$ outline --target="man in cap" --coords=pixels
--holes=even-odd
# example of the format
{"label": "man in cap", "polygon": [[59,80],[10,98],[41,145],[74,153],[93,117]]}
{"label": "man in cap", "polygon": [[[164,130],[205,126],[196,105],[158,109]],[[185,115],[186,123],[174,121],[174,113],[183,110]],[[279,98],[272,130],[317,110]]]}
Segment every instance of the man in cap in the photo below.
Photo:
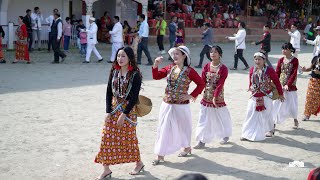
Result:
{"label": "man in cap", "polygon": [[202,39],[204,47],[203,48],[200,54],[200,58],[199,65],[195,67],[198,68],[202,68],[203,59],[205,54],[210,61],[211,61],[210,54],[211,47],[213,46],[213,33],[212,29],[210,25],[210,23],[205,23],[204,26],[204,30],[202,34],[203,35]]}
{"label": "man in cap", "polygon": [[316,40],[310,41],[312,40],[308,40],[305,38],[303,39],[307,42],[306,43],[313,45],[314,45],[314,47],[313,54],[314,58],[319,56],[320,54],[320,26],[317,26],[314,30],[316,31],[317,35],[315,39]]}
{"label": "man in cap", "polygon": [[83,63],[90,63],[90,58],[92,50],[97,57],[99,62],[103,61],[103,59],[99,52],[97,50],[95,46],[98,43],[97,38],[97,34],[98,28],[95,22],[95,18],[94,17],[90,17],[89,20],[89,24],[90,24],[88,29],[82,31],[88,32],[87,33],[87,49],[85,62],[84,60]]}
{"label": "man in cap", "polygon": [[54,52],[54,61],[51,63],[56,64],[60,63],[59,62],[59,57],[63,58],[62,59],[61,62],[63,62],[65,60],[66,56],[60,49],[60,43],[62,35],[62,21],[59,13],[55,13],[54,15],[54,19],[55,19],[51,26],[51,34],[52,44],[52,48]]}

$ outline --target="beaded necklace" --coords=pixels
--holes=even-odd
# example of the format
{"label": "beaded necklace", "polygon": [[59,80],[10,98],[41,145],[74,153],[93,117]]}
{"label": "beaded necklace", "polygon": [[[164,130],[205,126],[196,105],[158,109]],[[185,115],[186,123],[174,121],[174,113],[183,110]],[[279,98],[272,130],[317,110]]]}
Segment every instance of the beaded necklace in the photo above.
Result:
{"label": "beaded necklace", "polygon": [[182,78],[182,76],[187,69],[188,68],[183,67],[183,68],[180,72],[178,77],[177,80],[174,81],[175,85],[174,83],[174,86],[172,86],[172,75],[174,71],[177,66],[174,66],[171,70],[169,75],[168,77],[168,81],[167,86],[170,91],[172,91],[170,90],[176,91],[176,90],[178,87]]}

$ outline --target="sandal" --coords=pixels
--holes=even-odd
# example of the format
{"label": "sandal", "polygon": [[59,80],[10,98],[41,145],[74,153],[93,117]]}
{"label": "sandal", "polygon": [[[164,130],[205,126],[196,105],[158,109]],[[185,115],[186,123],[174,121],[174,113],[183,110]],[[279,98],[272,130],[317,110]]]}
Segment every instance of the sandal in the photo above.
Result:
{"label": "sandal", "polygon": [[231,70],[237,70],[237,68],[228,68]]}
{"label": "sandal", "polygon": [[152,165],[154,166],[159,165],[161,161],[164,162],[164,159],[156,159],[152,161]]}
{"label": "sandal", "polygon": [[100,178],[98,177],[94,179],[96,180],[100,180],[111,179],[111,176],[112,172],[108,173],[110,174],[107,174],[104,176]]}
{"label": "sandal", "polygon": [[139,175],[141,171],[142,173],[144,170],[145,165],[141,165],[143,166],[137,171],[134,170],[128,174],[132,175]]}
{"label": "sandal", "polygon": [[178,157],[188,157],[186,156],[191,155],[191,147],[188,151],[184,151],[180,153],[179,153]]}

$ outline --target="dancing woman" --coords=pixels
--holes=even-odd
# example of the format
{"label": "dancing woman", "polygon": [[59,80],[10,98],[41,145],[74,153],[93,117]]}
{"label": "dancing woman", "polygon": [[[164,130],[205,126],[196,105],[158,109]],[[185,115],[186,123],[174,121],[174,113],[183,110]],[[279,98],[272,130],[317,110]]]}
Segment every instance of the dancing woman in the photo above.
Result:
{"label": "dancing woman", "polygon": [[297,79],[297,75],[299,64],[299,62],[297,58],[292,55],[295,53],[295,47],[294,49],[291,43],[285,43],[282,47],[282,53],[285,57],[280,58],[277,65],[276,72],[280,81],[283,90],[285,101],[281,102],[277,100],[273,102],[274,107],[274,123],[279,124],[283,122],[289,118],[294,118],[294,124],[293,129],[297,129],[299,124],[297,119],[298,111],[298,100],[296,83]]}
{"label": "dancing woman", "polygon": [[265,61],[266,57],[262,52],[258,52],[254,54],[254,60],[255,66],[250,68],[249,79],[249,91],[251,91],[251,97],[248,102],[247,113],[246,119],[243,124],[241,140],[258,141],[264,140],[266,136],[271,138],[274,127],[273,116],[273,109],[272,111],[273,105],[271,97],[272,97],[272,82],[274,83],[279,93],[281,101],[284,101],[283,93],[282,88],[276,73],[271,67],[265,65]]}
{"label": "dancing woman", "polygon": [[116,58],[111,69],[108,84],[106,96],[106,113],[105,123],[102,136],[100,150],[95,159],[95,162],[103,165],[104,170],[97,179],[103,179],[111,176],[112,172],[108,166],[123,163],[128,163],[135,162],[137,167],[129,174],[136,175],[145,168],[140,158],[140,153],[138,145],[138,140],[136,135],[137,115],[135,107],[138,99],[142,78],[141,72],[137,66],[133,50],[129,47],[121,48],[117,51]]}
{"label": "dancing woman", "polygon": [[228,75],[228,69],[225,65],[221,63],[222,49],[218,46],[212,46],[210,53],[210,57],[212,60],[212,62],[207,63],[204,67],[202,71],[202,78],[206,85],[201,103],[199,119],[198,124],[196,130],[196,139],[199,143],[193,148],[196,149],[204,148],[206,143],[210,143],[213,139],[217,139],[222,140],[219,144],[226,144],[228,141],[232,133],[232,126],[231,117],[228,109],[224,100],[224,84],[226,79]]}
{"label": "dancing woman", "polygon": [[[184,157],[191,153],[191,144],[192,122],[189,100],[194,99],[200,94],[205,86],[204,82],[195,70],[190,66],[191,62],[189,49],[185,46],[178,46],[178,47],[170,49],[168,53],[172,58],[174,63],[167,66],[158,71],[158,65],[163,61],[163,57],[156,58],[152,70],[153,79],[158,80],[167,77],[167,85],[165,91],[165,96],[161,105],[159,115],[159,123],[157,131],[157,137],[154,152],[158,157],[151,163],[154,165],[158,165],[160,161],[164,161],[164,156],[174,153],[181,148],[185,148],[179,155],[179,157]],[[197,86],[190,95],[188,93],[189,85],[193,81]]]}
{"label": "dancing woman", "polygon": [[313,115],[317,115],[320,111],[320,56],[316,57],[318,58],[313,58],[313,59],[309,68],[303,67],[302,70],[303,72],[307,72],[311,71],[311,77],[309,80],[308,88],[307,90],[305,106],[304,115],[303,121],[309,120],[310,116]]}

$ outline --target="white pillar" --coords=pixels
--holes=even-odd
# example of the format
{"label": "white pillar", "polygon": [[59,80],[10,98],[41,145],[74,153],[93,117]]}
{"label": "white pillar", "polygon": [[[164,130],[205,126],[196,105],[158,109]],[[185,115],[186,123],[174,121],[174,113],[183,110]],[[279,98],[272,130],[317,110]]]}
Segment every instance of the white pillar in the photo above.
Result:
{"label": "white pillar", "polygon": [[86,27],[89,27],[89,19],[92,15],[92,13],[93,3],[97,1],[98,0],[82,0],[86,2],[86,14],[82,16],[84,23]]}
{"label": "white pillar", "polygon": [[10,50],[13,50],[14,48],[13,44],[14,40],[14,34],[15,36],[14,30],[14,26],[13,22],[9,22],[8,27],[8,44],[7,48]]}

